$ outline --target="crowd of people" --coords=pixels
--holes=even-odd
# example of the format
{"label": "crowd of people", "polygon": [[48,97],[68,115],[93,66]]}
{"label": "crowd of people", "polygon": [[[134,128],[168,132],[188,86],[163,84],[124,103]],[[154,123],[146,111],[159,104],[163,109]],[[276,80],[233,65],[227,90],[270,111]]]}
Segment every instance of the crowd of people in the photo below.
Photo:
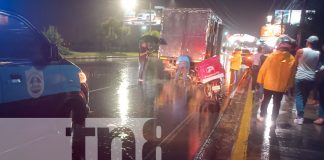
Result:
{"label": "crowd of people", "polygon": [[[140,83],[144,81],[144,74],[146,66],[148,62],[148,58],[150,53],[149,44],[147,41],[141,41],[139,45],[139,54],[138,59],[139,63],[138,76],[138,80]],[[187,80],[187,75],[189,74],[190,66],[190,57],[187,55],[183,53],[177,58],[176,63],[176,72],[175,79],[178,80],[181,73],[183,81],[184,80]]]}
{"label": "crowd of people", "polygon": [[[304,109],[311,91],[318,92],[319,94],[320,107],[319,118],[313,122],[320,125],[324,123],[323,115],[324,117],[324,83],[323,79],[324,61],[324,57],[319,48],[319,38],[316,36],[310,36],[306,41],[306,47],[298,50],[294,54],[294,42],[288,37],[282,37],[275,51],[267,56],[263,55],[262,48],[258,48],[258,53],[254,55],[253,59],[252,76],[253,74],[252,86],[255,91],[258,90],[261,92],[262,96],[260,112],[257,117],[258,121],[263,122],[267,113],[267,108],[272,97],[273,100],[272,120],[275,124],[278,117],[282,99],[284,94],[288,92],[293,88],[294,89],[295,101],[297,113],[294,123],[301,125],[304,121]],[[322,49],[323,52],[324,47]],[[265,59],[263,63],[263,59]]]}
{"label": "crowd of people", "polygon": [[[284,95],[292,90],[295,97],[295,102],[297,113],[294,123],[301,125],[304,121],[304,110],[311,91],[313,91],[319,95],[317,98],[320,102],[319,117],[313,122],[320,125],[324,124],[324,44],[320,50],[319,45],[319,38],[316,36],[310,36],[306,41],[306,47],[298,50],[295,53],[295,42],[289,36],[280,38],[276,49],[271,54],[266,54],[263,48],[259,47],[256,54],[253,55],[252,72],[252,88],[254,92],[262,95],[260,110],[260,114],[258,114],[257,119],[261,122],[263,122],[265,118],[270,100],[273,99],[272,120],[275,123],[279,114],[282,99]],[[237,83],[238,79],[238,73],[241,67],[242,61],[241,50],[236,48],[230,59],[231,84]],[[142,42],[140,45],[139,60],[139,82],[143,82],[143,72],[148,60],[149,51],[147,42]],[[176,80],[181,73],[185,81],[190,67],[190,58],[185,55],[181,55],[177,60],[177,65]]]}

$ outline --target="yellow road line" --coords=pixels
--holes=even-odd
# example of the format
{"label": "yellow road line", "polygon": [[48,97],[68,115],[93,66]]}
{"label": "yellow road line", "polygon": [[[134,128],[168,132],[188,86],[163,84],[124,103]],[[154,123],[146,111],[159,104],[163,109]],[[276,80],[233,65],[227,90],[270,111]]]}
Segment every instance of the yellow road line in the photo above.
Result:
{"label": "yellow road line", "polygon": [[250,130],[250,123],[252,112],[253,104],[253,95],[251,90],[251,86],[250,84],[248,91],[247,99],[245,104],[243,114],[240,123],[239,132],[236,140],[234,144],[232,152],[231,157],[232,160],[246,160],[247,153],[248,139],[249,134]]}

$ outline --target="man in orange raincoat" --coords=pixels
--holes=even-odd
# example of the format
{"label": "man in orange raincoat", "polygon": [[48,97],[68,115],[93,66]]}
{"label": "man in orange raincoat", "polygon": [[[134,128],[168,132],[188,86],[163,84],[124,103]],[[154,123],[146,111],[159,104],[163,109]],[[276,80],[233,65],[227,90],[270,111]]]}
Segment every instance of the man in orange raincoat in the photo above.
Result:
{"label": "man in orange raincoat", "polygon": [[267,113],[268,104],[273,96],[273,102],[272,121],[275,123],[279,113],[281,101],[285,92],[293,86],[294,75],[296,68],[295,59],[289,52],[292,46],[292,42],[288,39],[283,39],[279,44],[276,51],[270,54],[261,67],[258,75],[257,82],[263,86],[264,90],[263,99],[260,110],[261,110],[260,115],[256,118],[263,123],[265,117]]}

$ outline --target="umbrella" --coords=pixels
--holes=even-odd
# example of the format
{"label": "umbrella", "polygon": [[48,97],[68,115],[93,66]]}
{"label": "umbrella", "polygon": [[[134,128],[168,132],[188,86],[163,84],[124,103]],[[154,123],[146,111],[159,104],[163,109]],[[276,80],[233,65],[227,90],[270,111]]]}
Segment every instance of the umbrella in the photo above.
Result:
{"label": "umbrella", "polygon": [[142,36],[139,40],[139,41],[143,41],[151,43],[156,43],[157,45],[157,43],[162,45],[166,45],[167,44],[165,40],[161,38],[156,37],[151,35],[144,35],[146,36]]}

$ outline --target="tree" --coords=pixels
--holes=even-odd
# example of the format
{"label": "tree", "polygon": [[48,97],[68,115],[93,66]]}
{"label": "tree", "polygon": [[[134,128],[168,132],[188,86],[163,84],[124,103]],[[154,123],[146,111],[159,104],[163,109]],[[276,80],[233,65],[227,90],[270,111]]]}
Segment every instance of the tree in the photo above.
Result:
{"label": "tree", "polygon": [[104,41],[105,50],[108,51],[112,51],[112,49],[113,47],[121,49],[119,48],[123,47],[120,45],[124,43],[122,42],[129,32],[129,28],[124,26],[122,21],[116,20],[115,18],[111,18],[102,24],[102,26],[105,42]]}
{"label": "tree", "polygon": [[60,34],[55,26],[51,26],[51,24],[48,28],[43,31],[43,33],[48,39],[51,43],[56,45],[58,47],[59,53],[64,54],[62,55],[67,55],[71,54],[70,50],[66,47],[64,45],[64,40],[61,36],[61,34]]}

